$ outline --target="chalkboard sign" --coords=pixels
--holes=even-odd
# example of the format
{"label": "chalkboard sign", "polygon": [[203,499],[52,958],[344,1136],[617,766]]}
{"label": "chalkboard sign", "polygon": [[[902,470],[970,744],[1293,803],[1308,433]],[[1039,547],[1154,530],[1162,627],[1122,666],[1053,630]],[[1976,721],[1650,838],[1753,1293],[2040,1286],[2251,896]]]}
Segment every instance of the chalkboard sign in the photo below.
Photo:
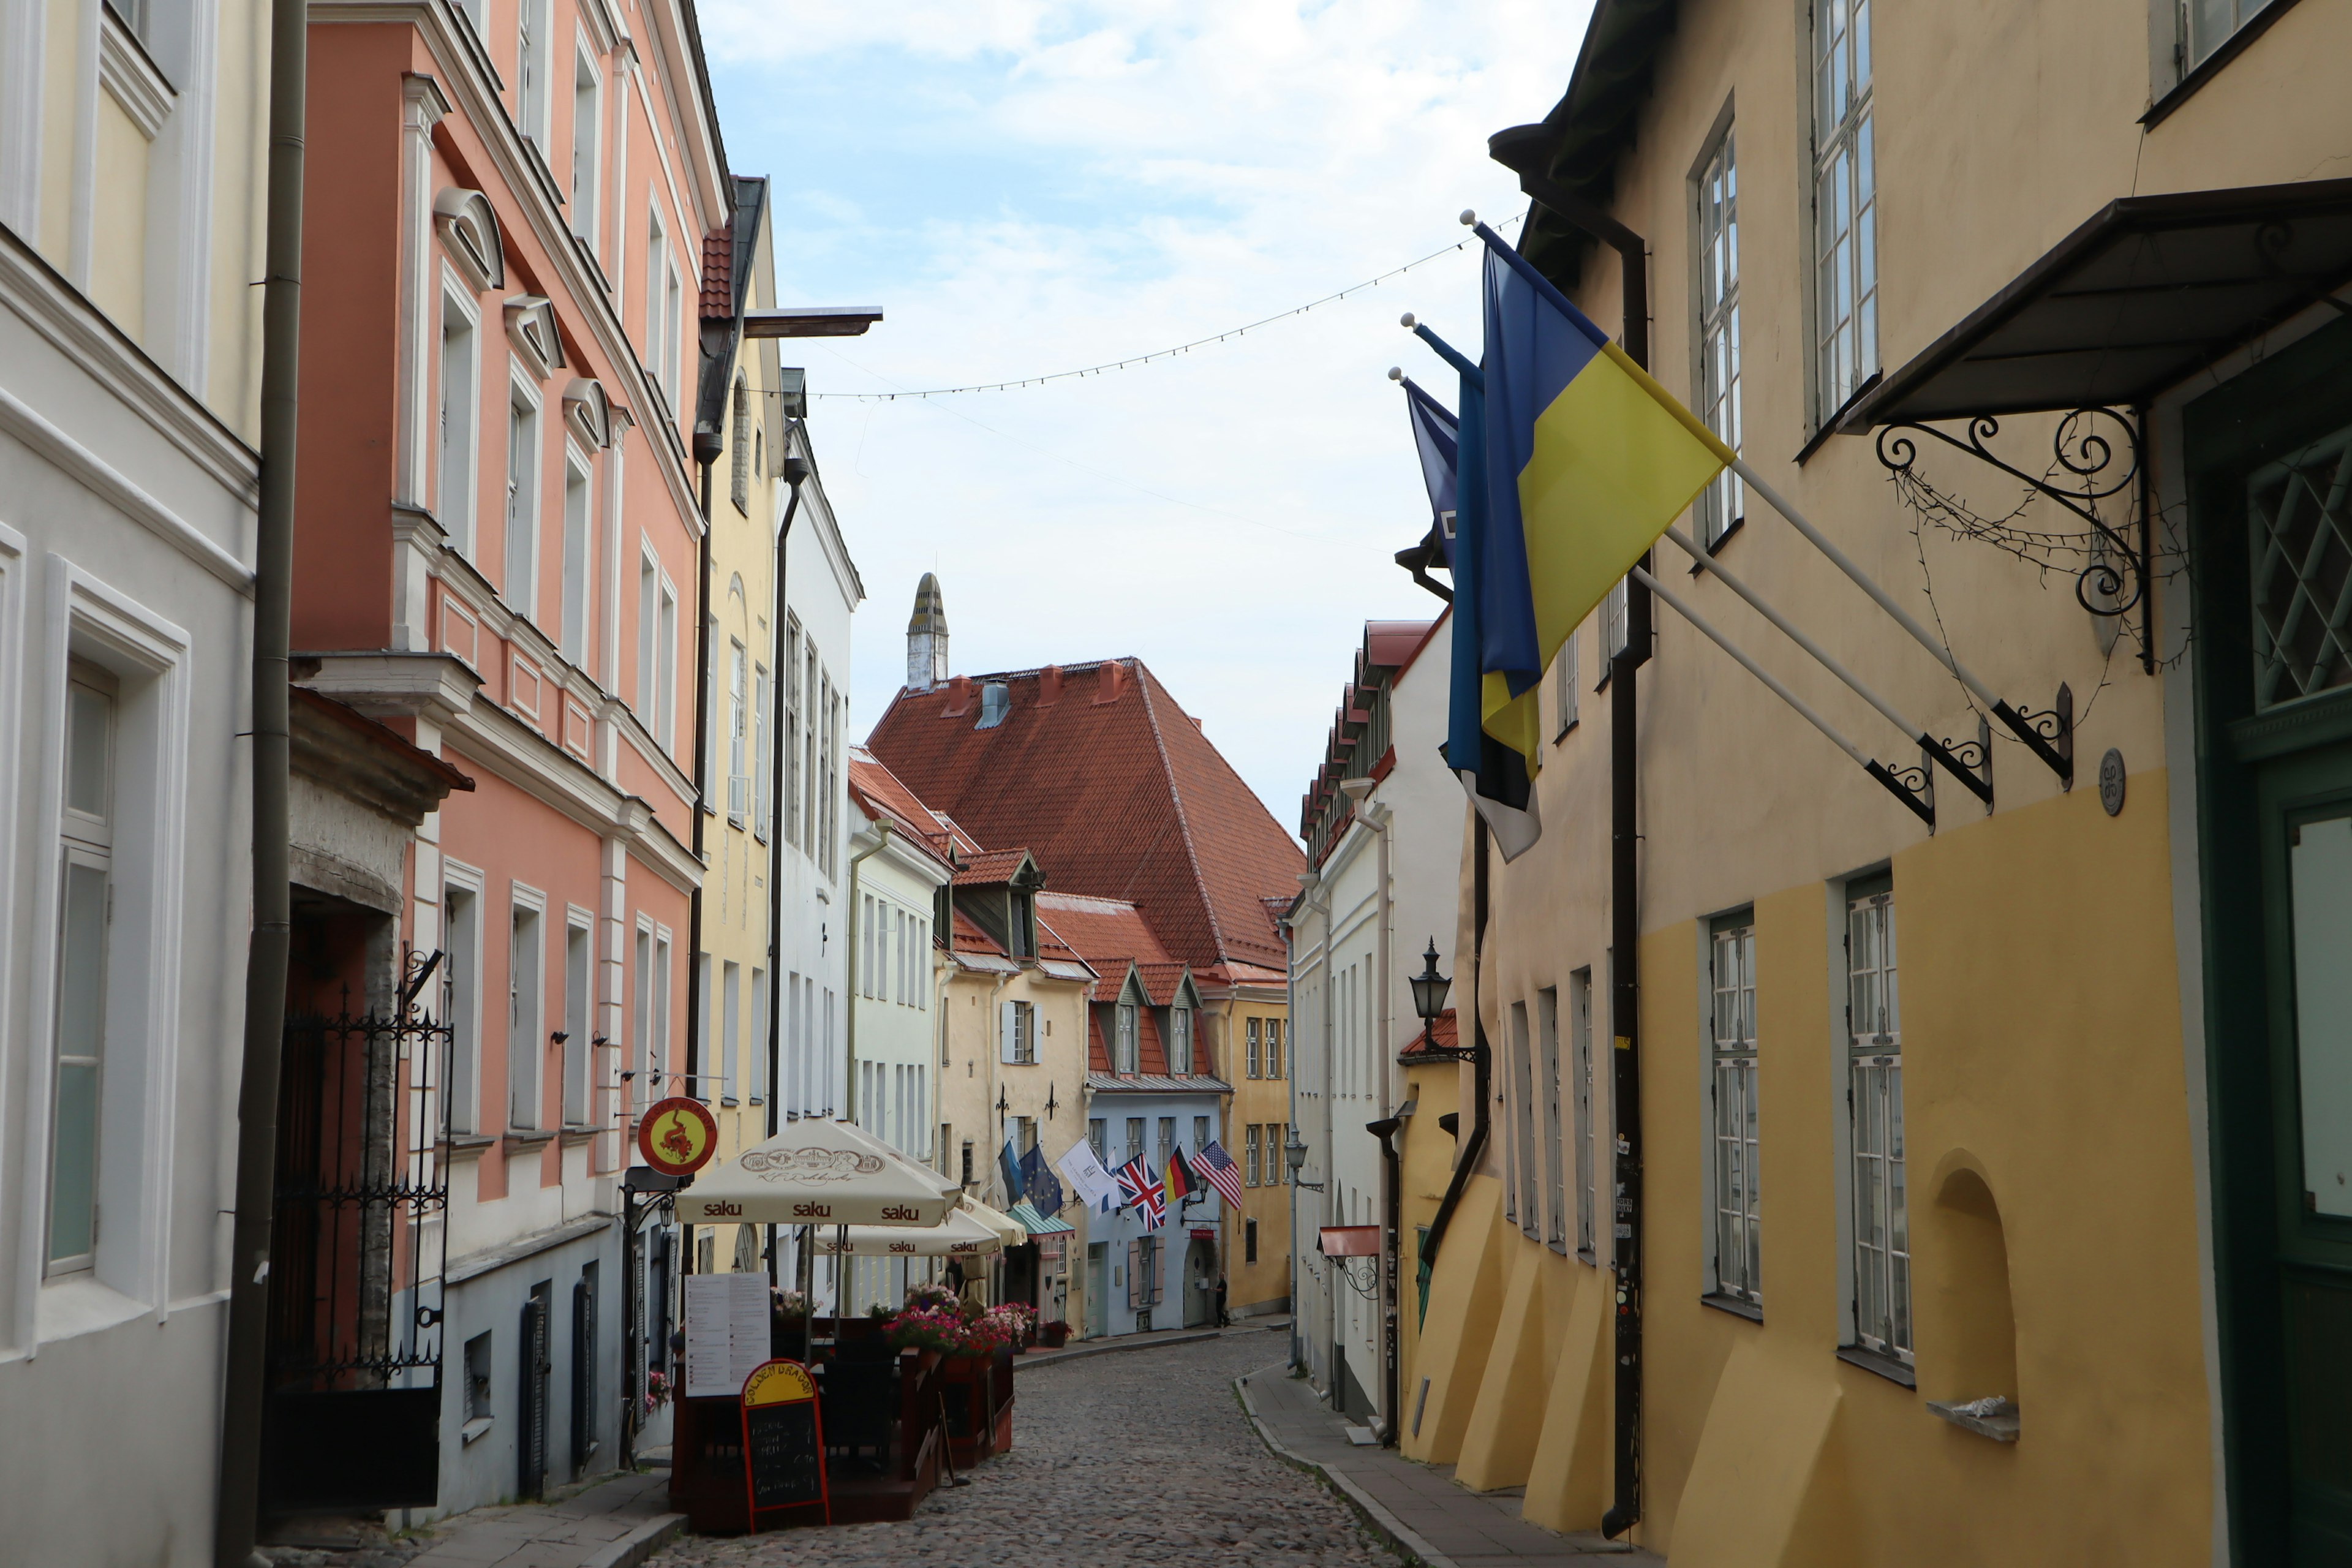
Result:
{"label": "chalkboard sign", "polygon": [[760,1510],[816,1506],[830,1524],[829,1493],[825,1473],[820,1408],[814,1382],[801,1363],[774,1359],[758,1367],[744,1383],[741,1402],[749,1512],[753,1530],[758,1529]]}

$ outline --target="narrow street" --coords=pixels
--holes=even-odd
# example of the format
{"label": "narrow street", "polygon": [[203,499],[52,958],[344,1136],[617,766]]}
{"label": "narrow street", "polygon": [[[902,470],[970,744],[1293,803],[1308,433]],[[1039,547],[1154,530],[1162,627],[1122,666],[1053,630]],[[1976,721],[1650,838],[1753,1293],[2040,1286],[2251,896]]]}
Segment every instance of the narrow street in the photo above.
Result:
{"label": "narrow street", "polygon": [[1109,1562],[1246,1564],[1250,1568],[1391,1564],[1397,1561],[1319,1481],[1271,1455],[1244,1418],[1232,1389],[1233,1378],[1282,1360],[1286,1342],[1278,1333],[1241,1331],[1211,1341],[1079,1359],[1019,1373],[1014,1448],[978,1468],[965,1488],[940,1487],[910,1521],[824,1531],[789,1530],[744,1538],[686,1538],[652,1560],[662,1566],[824,1564],[826,1568],[865,1568],[911,1563],[971,1564],[1020,1563],[1031,1568],[1094,1568]]}

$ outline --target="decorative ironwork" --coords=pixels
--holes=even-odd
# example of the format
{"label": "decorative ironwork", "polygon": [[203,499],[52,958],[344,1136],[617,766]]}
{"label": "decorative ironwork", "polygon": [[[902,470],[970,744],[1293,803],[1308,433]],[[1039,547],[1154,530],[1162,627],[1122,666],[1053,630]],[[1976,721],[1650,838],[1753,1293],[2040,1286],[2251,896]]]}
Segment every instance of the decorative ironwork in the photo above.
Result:
{"label": "decorative ironwork", "polygon": [[2074,707],[2070,686],[2062,683],[2057,691],[2052,710],[2021,711],[2005,701],[1995,703],[1992,712],[2060,777],[2063,789],[2071,790],[2074,774]]}
{"label": "decorative ironwork", "polygon": [[[1990,542],[2039,566],[2074,569],[2076,599],[2089,614],[2121,620],[2137,611],[2142,668],[2153,674],[2155,658],[2151,595],[2151,528],[2140,415],[2099,405],[2074,409],[2062,417],[2052,436],[2053,463],[2039,476],[2000,458],[1990,446],[2001,428],[1994,416],[1969,417],[1960,437],[1925,423],[1900,421],[1880,427],[1875,441],[1877,456],[1915,509],[1967,537]],[[1985,463],[2064,508],[2088,527],[2086,535],[2060,534],[2015,527],[2016,511],[2002,519],[1983,518],[1927,479],[1916,468],[1920,447],[1913,437],[1926,437]],[[2133,489],[2131,536],[2099,516],[2096,503]],[[2054,480],[2062,472],[2076,482],[2072,489]],[[2113,436],[2102,429],[2100,420],[2114,426]]]}
{"label": "decorative ironwork", "polygon": [[1993,805],[1991,773],[1990,731],[1989,721],[1979,715],[1979,733],[1973,741],[1937,740],[1924,734],[1920,739],[1923,751],[1936,762],[1939,763],[1990,812]]}
{"label": "decorative ironwork", "polygon": [[1924,750],[1920,765],[1895,768],[1875,760],[1865,763],[1865,771],[1924,822],[1932,832],[1936,825],[1933,774],[1930,753]]}

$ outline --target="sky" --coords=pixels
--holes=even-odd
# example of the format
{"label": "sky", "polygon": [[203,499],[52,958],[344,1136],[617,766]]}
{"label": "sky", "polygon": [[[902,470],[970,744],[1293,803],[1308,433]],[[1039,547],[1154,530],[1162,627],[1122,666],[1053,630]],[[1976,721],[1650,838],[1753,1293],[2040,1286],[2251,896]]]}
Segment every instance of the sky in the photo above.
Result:
{"label": "sky", "polygon": [[[1149,666],[1290,830],[1369,618],[1432,618],[1443,608],[1392,562],[1429,527],[1429,510],[1391,364],[1453,402],[1452,374],[1397,324],[1405,310],[1475,353],[1477,255],[1457,216],[1466,207],[1498,226],[1525,210],[1512,177],[1484,154],[1489,132],[1543,117],[1566,88],[1590,4],[1500,0],[1457,5],[1396,0],[1132,0],[1117,5],[1014,0],[705,0],[701,15],[730,168],[772,178],[780,302],[882,306],[887,318],[862,339],[786,342],[785,363],[806,365],[817,468],[868,595],[855,621],[852,731],[866,735],[904,679],[906,624],[920,574],[940,574],[957,674],[1136,655]],[[1442,251],[1403,277],[1170,360],[1034,388],[890,402],[852,397],[1032,376],[1142,354],[1253,322]]]}

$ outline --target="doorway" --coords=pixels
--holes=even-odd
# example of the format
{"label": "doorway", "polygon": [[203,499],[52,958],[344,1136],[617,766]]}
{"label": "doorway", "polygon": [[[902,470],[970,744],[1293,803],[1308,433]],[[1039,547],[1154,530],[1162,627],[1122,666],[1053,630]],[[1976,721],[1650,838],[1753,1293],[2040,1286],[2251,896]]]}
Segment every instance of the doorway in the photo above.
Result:
{"label": "doorway", "polygon": [[1108,1247],[1107,1243],[1096,1242],[1088,1244],[1085,1295],[1086,1331],[1087,1337],[1102,1337],[1108,1333],[1108,1312],[1110,1292],[1108,1275]]}
{"label": "doorway", "polygon": [[1183,1323],[1186,1328],[1214,1326],[1215,1243],[1208,1239],[1194,1237],[1188,1244],[1184,1274]]}

